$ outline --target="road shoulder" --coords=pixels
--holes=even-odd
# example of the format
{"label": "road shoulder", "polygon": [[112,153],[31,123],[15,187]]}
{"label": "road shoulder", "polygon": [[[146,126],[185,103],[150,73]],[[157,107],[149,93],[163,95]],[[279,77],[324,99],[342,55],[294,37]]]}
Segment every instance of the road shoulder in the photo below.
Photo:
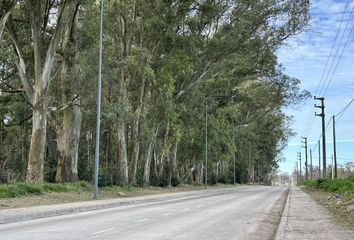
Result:
{"label": "road shoulder", "polygon": [[52,205],[31,207],[12,209],[0,210],[0,224],[42,218],[62,215],[75,213],[89,211],[111,208],[138,204],[153,203],[165,201],[174,201],[189,198],[198,198],[206,195],[221,194],[228,191],[233,191],[236,189],[246,188],[249,186],[241,186],[243,187],[231,188],[217,188],[204,190],[181,192],[160,194],[116,199],[110,199],[69,203]]}
{"label": "road shoulder", "polygon": [[282,217],[281,221],[279,225],[275,239],[279,240],[288,239],[335,239],[339,240],[344,239],[354,239],[354,232],[346,229],[343,227],[335,224],[327,209],[319,205],[307,194],[297,187],[291,187]]}

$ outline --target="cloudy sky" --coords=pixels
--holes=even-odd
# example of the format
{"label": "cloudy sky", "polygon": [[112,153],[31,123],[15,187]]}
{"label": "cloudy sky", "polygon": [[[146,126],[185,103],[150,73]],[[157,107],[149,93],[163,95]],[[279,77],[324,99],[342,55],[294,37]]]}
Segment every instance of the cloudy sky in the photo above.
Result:
{"label": "cloudy sky", "polygon": [[[338,114],[354,97],[354,32],[353,28],[354,20],[354,0],[313,0],[311,7],[311,15],[312,17],[310,29],[294,39],[290,39],[289,46],[281,48],[278,54],[279,60],[284,66],[288,75],[300,79],[302,83],[302,88],[310,91],[313,95],[325,97],[325,101],[326,125],[332,116]],[[295,167],[296,153],[301,151],[304,159],[304,150],[301,146],[301,136],[308,137],[309,146],[313,151],[313,164],[318,166],[318,149],[316,145],[321,133],[321,121],[320,117],[314,117],[314,112],[320,110],[313,107],[314,103],[320,102],[310,99],[296,109],[286,109],[286,114],[294,116],[293,130],[298,134],[290,140],[289,145],[282,153],[287,161],[280,163],[280,171],[291,173]],[[336,127],[337,137],[337,155],[339,164],[343,164],[350,161],[354,162],[354,102],[337,121]],[[327,165],[330,160],[333,150],[332,123],[330,123],[326,131],[327,145]]]}

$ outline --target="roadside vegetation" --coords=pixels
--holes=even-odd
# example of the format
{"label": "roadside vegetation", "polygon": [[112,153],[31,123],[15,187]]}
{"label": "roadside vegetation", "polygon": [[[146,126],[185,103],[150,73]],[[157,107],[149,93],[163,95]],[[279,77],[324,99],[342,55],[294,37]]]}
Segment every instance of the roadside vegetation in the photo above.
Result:
{"label": "roadside vegetation", "polygon": [[320,190],[328,192],[343,193],[354,193],[354,174],[350,176],[343,179],[324,179],[308,180],[303,183],[304,186],[312,190]]}
{"label": "roadside vegetation", "polygon": [[320,179],[304,181],[303,184],[307,193],[319,203],[327,208],[335,218],[337,222],[349,228],[354,230],[354,174],[343,179]]}
{"label": "roadside vegetation", "polygon": [[[49,183],[35,184],[22,182],[18,183],[4,184],[0,184],[0,199],[6,199],[22,197],[43,196],[53,193],[56,194],[65,193],[66,197],[69,194],[76,195],[80,194],[89,196],[87,199],[77,198],[77,200],[90,200],[92,199],[91,195],[93,191],[92,184],[84,181],[81,181],[73,183]],[[145,188],[147,187],[121,186],[114,185],[110,186],[99,187],[103,198],[116,197],[127,197],[161,193],[187,191],[204,189],[204,185],[181,185],[178,187],[162,188],[164,187],[153,187]],[[234,185],[228,184],[216,184],[207,186],[210,188],[216,188],[231,187]],[[67,198],[67,201],[75,201],[76,199],[71,200]]]}
{"label": "roadside vegetation", "polygon": [[34,194],[41,194],[51,192],[60,192],[83,191],[90,191],[92,187],[89,183],[82,181],[74,183],[65,183],[61,184],[49,183],[38,184],[24,183],[0,184],[0,198],[11,198]]}
{"label": "roadside vegetation", "polygon": [[[308,0],[233,1],[179,0],[168,1],[114,0],[104,4],[102,104],[99,176],[101,186],[120,185],[141,186],[176,186],[180,184],[203,184],[205,168],[205,122],[207,122],[208,174],[209,184],[232,182],[234,166],[236,170],[236,182],[243,183],[254,181],[268,183],[281,158],[280,153],[293,133],[290,128],[291,118],[282,111],[285,107],[297,105],[311,95],[300,87],[300,80],[287,75],[277,56],[278,49],[288,44],[287,40],[296,36],[307,30],[310,21]],[[24,182],[31,183],[53,182],[58,183],[83,181],[92,182],[94,168],[98,64],[98,53],[100,22],[98,1],[60,0],[26,1],[7,0],[0,3],[0,183]],[[44,192],[47,188],[21,184],[10,190],[4,190],[6,195],[15,196],[24,192]]]}

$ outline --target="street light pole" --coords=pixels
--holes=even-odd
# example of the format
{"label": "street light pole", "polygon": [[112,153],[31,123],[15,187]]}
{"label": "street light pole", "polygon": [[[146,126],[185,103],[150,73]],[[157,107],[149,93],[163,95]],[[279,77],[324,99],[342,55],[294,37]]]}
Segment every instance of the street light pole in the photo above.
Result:
{"label": "street light pole", "polygon": [[207,171],[208,155],[208,146],[207,148],[208,141],[208,137],[207,135],[208,131],[207,126],[208,128],[207,123],[207,98],[205,98],[205,190],[207,187],[207,179],[208,181],[207,175]]}
{"label": "street light pole", "polygon": [[96,130],[96,140],[95,157],[95,161],[94,182],[94,199],[98,199],[99,198],[98,187],[98,180],[99,160],[100,132],[100,128],[101,106],[101,96],[102,74],[102,49],[103,27],[103,12],[104,0],[100,0],[100,30],[99,51],[99,66],[98,87],[97,105]]}
{"label": "street light pole", "polygon": [[[233,186],[235,187],[236,178],[235,174],[236,168],[235,163],[236,165],[236,149],[234,150],[233,159]],[[233,122],[233,141],[236,146],[235,141],[235,127]]]}

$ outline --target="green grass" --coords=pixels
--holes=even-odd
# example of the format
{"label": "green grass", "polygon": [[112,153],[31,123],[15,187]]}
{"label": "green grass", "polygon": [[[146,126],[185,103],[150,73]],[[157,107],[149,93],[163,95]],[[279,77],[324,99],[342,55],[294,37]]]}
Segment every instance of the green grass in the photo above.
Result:
{"label": "green grass", "polygon": [[354,174],[344,179],[326,179],[308,180],[303,182],[303,185],[308,188],[320,190],[330,192],[343,193],[347,192],[348,193],[354,193]]}
{"label": "green grass", "polygon": [[86,182],[81,181],[74,183],[65,183],[61,184],[49,183],[38,184],[22,183],[4,184],[0,184],[0,198],[11,198],[34,194],[42,194],[48,192],[66,192],[84,190],[91,190],[92,186]]}

